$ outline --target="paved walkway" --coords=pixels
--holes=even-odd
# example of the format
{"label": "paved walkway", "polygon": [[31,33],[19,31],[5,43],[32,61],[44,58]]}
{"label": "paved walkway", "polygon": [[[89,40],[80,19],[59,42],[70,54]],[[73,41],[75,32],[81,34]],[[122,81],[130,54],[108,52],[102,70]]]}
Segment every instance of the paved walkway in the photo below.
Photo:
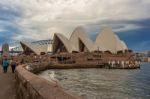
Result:
{"label": "paved walkway", "polygon": [[14,88],[15,78],[13,73],[11,73],[11,68],[9,65],[8,71],[5,75],[3,72],[1,64],[0,66],[0,99],[16,99],[15,89]]}

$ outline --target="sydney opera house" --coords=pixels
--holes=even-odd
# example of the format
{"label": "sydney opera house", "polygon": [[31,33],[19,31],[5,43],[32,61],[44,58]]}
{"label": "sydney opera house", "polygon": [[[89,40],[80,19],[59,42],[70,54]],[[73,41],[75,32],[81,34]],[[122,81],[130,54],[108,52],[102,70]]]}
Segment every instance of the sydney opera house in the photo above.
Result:
{"label": "sydney opera house", "polygon": [[105,52],[103,51],[108,51],[115,54],[116,53],[119,51],[125,52],[125,50],[129,50],[128,49],[125,43],[121,40],[119,38],[116,34],[113,33],[111,28],[104,28],[101,33],[98,34],[95,41],[92,41],[88,36],[85,30],[81,27],[77,27],[73,32],[70,38],[68,39],[64,36],[61,34],[57,33],[54,35],[53,42],[53,53],[64,52],[72,53],[73,52],[87,52],[100,51]]}
{"label": "sydney opera house", "polygon": [[77,65],[83,67],[85,66],[86,67],[88,66],[93,68],[93,67],[97,66],[103,68],[114,68],[118,69],[131,68],[129,69],[139,68],[139,64],[138,66],[135,56],[134,58],[134,53],[133,53],[129,50],[128,49],[125,43],[121,40],[120,40],[118,36],[114,33],[113,32],[111,28],[105,28],[99,33],[94,41],[90,39],[90,38],[86,32],[83,27],[77,27],[73,32],[69,38],[59,33],[55,33],[53,39],[51,43],[49,43],[41,41],[37,44],[25,42],[20,42],[21,45],[23,49],[24,54],[29,55],[32,53],[32,54],[37,55],[42,55],[46,54],[47,57],[48,50],[48,46],[51,45],[51,51],[53,54],[48,58],[46,59],[50,59],[50,61],[58,65],[59,64],[70,64],[71,66],[75,66]]}
{"label": "sydney opera house", "polygon": [[[63,35],[59,33],[55,33],[53,38],[53,42],[49,44],[53,45],[52,46],[52,53],[59,53],[64,52],[68,53],[77,52],[90,52],[99,51],[103,52],[108,51],[111,53],[115,54],[119,51],[126,52],[124,51],[128,50],[128,49],[125,43],[121,40],[119,38],[115,33],[113,33],[112,29],[108,27],[103,29],[97,36],[95,41],[93,41],[91,40],[83,27],[77,27],[73,32],[70,37],[71,38],[67,38]],[[41,44],[33,44],[26,42],[22,42],[24,41],[20,42],[20,43],[23,49],[25,54],[33,53],[37,55],[40,55],[42,53],[47,53],[48,51],[48,45],[47,43]]]}

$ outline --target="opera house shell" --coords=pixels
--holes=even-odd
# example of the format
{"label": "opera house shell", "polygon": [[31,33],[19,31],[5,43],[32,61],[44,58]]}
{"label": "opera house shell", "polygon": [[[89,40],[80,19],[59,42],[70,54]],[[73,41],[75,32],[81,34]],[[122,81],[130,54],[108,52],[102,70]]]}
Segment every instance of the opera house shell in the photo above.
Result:
{"label": "opera house shell", "polygon": [[62,34],[56,33],[54,34],[53,43],[53,51],[54,53],[61,52],[68,52],[70,53],[74,51],[81,52],[92,51],[91,46],[92,48],[93,43],[92,42],[89,38],[85,31],[82,27],[77,27],[73,32],[70,38],[71,39],[68,39],[64,36]]}
{"label": "opera house shell", "polygon": [[54,34],[53,43],[52,50],[53,48],[53,53],[64,52],[66,52],[71,53],[75,51],[78,52],[84,52],[101,51],[108,51],[112,53],[117,53],[119,51],[123,51],[123,52],[128,49],[125,43],[121,40],[119,38],[115,33],[113,33],[112,29],[108,27],[109,28],[104,28],[101,33],[97,34],[99,35],[97,36],[95,41],[92,41],[88,36],[84,28],[82,27],[77,27],[73,32],[70,38],[69,39],[62,35],[63,34],[56,33]]}
{"label": "opera house shell", "polygon": [[39,45],[30,43],[28,42],[21,41],[20,43],[23,49],[25,54],[28,54],[33,53],[37,55],[41,55],[41,53],[47,53],[48,45],[46,44]]}

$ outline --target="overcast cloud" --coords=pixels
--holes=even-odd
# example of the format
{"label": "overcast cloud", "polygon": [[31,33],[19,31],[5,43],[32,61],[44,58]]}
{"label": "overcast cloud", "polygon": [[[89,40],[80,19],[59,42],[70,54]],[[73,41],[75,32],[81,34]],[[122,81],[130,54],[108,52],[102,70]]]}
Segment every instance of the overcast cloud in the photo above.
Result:
{"label": "overcast cloud", "polygon": [[74,28],[81,25],[85,27],[87,31],[90,35],[94,35],[99,32],[102,27],[111,26],[113,29],[113,31],[119,33],[132,30],[145,28],[144,26],[136,23],[136,21],[148,19],[150,19],[150,0],[0,0],[0,28],[1,36],[3,36],[2,32],[6,32],[6,35],[11,35],[9,38],[12,40],[28,40],[28,39],[32,40],[47,39],[52,38],[54,33],[57,32],[64,34],[68,37],[70,35]]}

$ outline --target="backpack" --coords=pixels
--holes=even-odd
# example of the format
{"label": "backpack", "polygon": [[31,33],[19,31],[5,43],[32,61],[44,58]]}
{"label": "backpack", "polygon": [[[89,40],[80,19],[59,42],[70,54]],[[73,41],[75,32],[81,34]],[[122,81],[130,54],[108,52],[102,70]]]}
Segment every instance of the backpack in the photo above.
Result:
{"label": "backpack", "polygon": [[15,66],[13,65],[16,65],[16,63],[17,62],[13,61],[12,60],[11,65]]}

